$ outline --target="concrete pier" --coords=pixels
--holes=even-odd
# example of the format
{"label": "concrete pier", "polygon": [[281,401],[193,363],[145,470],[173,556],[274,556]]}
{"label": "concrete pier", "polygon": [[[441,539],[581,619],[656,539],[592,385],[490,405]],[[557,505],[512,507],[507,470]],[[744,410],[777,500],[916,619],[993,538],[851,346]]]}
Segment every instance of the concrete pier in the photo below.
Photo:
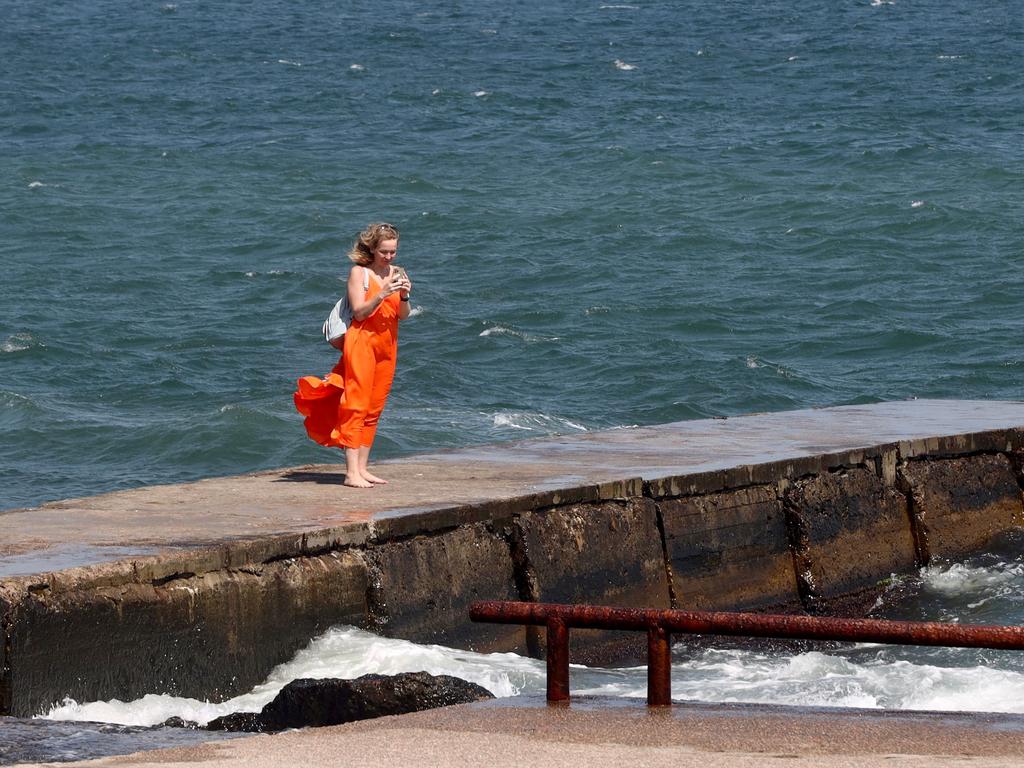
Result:
{"label": "concrete pier", "polygon": [[[84,701],[156,692],[219,699],[247,690],[331,624],[348,623],[406,639],[488,650],[538,651],[539,640],[521,628],[469,624],[466,607],[476,599],[517,599],[665,607],[826,611],[848,608],[892,573],[907,571],[938,557],[959,557],[981,548],[991,536],[1023,523],[1021,463],[1024,455],[1024,402],[909,401],[696,421],[465,449],[386,462],[378,469],[392,484],[364,491],[344,487],[339,465],[316,465],[116,493],[0,513],[0,713],[31,715],[68,696]],[[583,638],[574,659],[597,660],[622,652],[608,637]]]}

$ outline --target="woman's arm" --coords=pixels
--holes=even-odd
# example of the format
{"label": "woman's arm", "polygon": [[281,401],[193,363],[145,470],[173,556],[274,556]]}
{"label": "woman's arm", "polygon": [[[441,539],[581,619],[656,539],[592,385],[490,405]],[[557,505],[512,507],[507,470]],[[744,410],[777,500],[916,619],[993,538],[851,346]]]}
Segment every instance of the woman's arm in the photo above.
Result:
{"label": "woman's arm", "polygon": [[349,301],[352,308],[354,319],[361,321],[373,314],[386,297],[394,293],[400,289],[401,283],[397,278],[391,275],[384,279],[381,288],[371,299],[367,300],[363,288],[363,267],[354,266],[350,271],[347,288]]}

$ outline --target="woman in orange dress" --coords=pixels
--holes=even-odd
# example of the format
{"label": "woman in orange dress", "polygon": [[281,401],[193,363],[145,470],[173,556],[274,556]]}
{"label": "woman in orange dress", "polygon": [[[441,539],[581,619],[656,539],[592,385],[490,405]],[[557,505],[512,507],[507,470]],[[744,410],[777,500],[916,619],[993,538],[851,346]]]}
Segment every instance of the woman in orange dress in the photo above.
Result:
{"label": "woman in orange dress", "polygon": [[347,290],[354,318],[345,334],[342,355],[330,374],[323,378],[309,376],[299,379],[294,398],[296,407],[305,417],[305,427],[310,438],[321,445],[343,448],[346,460],[345,486],[368,488],[388,482],[368,471],[367,466],[378,423],[393,381],[397,357],[398,323],[410,315],[409,297],[412,285],[404,271],[392,263],[396,257],[399,240],[398,230],[389,223],[371,224],[360,234],[348,256],[355,264],[348,275]]}

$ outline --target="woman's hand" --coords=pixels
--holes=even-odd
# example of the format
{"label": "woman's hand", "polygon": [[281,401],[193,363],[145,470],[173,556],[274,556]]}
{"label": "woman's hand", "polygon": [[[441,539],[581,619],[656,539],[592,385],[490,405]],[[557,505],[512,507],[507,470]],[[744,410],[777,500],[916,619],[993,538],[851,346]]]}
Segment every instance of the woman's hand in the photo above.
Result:
{"label": "woman's hand", "polygon": [[404,289],[407,282],[401,272],[394,270],[382,281],[381,293],[385,296],[389,296],[394,293]]}
{"label": "woman's hand", "polygon": [[394,267],[389,277],[396,281],[397,289],[400,293],[400,297],[404,300],[408,300],[412,285],[406,272],[401,267]]}

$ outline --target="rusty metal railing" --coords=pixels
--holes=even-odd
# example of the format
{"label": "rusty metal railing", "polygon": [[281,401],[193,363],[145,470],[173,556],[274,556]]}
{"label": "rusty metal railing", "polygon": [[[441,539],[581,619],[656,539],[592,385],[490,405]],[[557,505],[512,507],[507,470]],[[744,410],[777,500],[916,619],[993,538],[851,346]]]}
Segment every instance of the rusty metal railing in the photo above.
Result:
{"label": "rusty metal railing", "polygon": [[555,702],[569,701],[569,634],[571,628],[646,631],[648,639],[648,687],[647,702],[650,707],[671,705],[671,666],[670,643],[672,634],[705,634],[752,637],[822,640],[891,644],[1024,650],[1024,626],[961,625],[935,622],[914,622],[745,613],[622,608],[523,602],[486,601],[473,603],[469,618],[477,622],[546,626],[547,648],[547,701]]}

